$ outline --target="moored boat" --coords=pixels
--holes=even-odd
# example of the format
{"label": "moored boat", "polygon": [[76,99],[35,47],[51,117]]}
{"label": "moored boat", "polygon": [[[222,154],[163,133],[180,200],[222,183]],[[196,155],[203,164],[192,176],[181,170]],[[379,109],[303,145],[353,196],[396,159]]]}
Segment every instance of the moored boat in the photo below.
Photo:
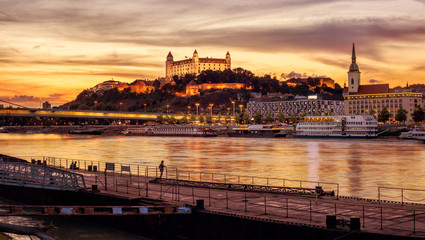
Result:
{"label": "moored boat", "polygon": [[399,137],[401,139],[406,139],[421,140],[425,140],[425,129],[421,128],[416,128],[406,132],[402,132]]}
{"label": "moored boat", "polygon": [[305,117],[304,121],[297,124],[296,129],[296,133],[292,136],[295,138],[367,138],[376,138],[378,135],[377,131],[378,129],[378,123],[374,117],[370,115],[360,115],[346,116],[317,116]]}
{"label": "moored boat", "polygon": [[213,137],[217,136],[216,132],[210,128],[206,126],[186,125],[161,125],[159,126],[149,126],[129,128],[124,131],[123,130],[123,134],[129,136],[181,136],[202,137]]}
{"label": "moored boat", "polygon": [[252,125],[248,126],[244,126],[235,128],[233,128],[231,133],[228,134],[229,137],[254,137],[263,138],[261,137],[268,138],[282,138],[287,136],[286,132],[284,132],[284,127],[283,127],[279,125]]}

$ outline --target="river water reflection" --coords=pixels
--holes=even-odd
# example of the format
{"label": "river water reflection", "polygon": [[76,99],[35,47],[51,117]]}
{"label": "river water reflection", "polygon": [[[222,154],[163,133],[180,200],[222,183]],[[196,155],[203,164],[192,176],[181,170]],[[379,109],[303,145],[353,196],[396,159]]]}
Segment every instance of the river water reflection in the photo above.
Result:
{"label": "river water reflection", "polygon": [[[166,165],[176,167],[183,170],[198,170],[223,174],[247,175],[252,176],[334,182],[340,184],[340,194],[347,196],[377,198],[377,186],[384,186],[425,189],[421,183],[425,182],[425,146],[422,142],[391,139],[357,140],[345,139],[341,140],[307,139],[266,139],[218,137],[214,138],[146,137],[130,137],[118,136],[106,137],[29,134],[24,135],[16,134],[0,134],[0,153],[15,156],[49,156],[79,159],[149,165],[158,165],[161,160],[165,160]],[[410,198],[419,198],[423,194],[411,193]]]}

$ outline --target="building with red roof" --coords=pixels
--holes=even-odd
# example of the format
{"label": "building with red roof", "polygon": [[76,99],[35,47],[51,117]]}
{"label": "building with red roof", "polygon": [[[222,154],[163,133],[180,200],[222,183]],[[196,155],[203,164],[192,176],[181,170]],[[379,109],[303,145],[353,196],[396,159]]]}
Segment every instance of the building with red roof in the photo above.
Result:
{"label": "building with red roof", "polygon": [[392,116],[393,121],[398,109],[402,108],[407,111],[407,117],[408,121],[412,120],[411,115],[414,111],[416,107],[423,107],[423,93],[413,92],[396,92],[392,89],[389,88],[389,84],[382,84],[360,85],[360,72],[356,60],[355,47],[353,42],[352,57],[352,62],[349,68],[348,75],[348,87],[344,87],[343,91],[344,101],[344,114],[349,115],[357,114],[366,115],[373,114],[376,118],[380,111],[385,107],[388,109]]}

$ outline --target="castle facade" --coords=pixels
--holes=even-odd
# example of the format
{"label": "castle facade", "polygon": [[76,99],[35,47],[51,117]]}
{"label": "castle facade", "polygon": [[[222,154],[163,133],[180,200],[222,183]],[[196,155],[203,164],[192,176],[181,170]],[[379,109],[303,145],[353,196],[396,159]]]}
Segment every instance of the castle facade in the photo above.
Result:
{"label": "castle facade", "polygon": [[219,71],[223,71],[227,69],[231,69],[231,57],[228,51],[224,59],[216,58],[199,58],[198,52],[195,50],[193,54],[193,57],[185,60],[174,61],[172,53],[170,51],[167,57],[166,64],[166,79],[170,80],[174,76],[183,76],[187,74],[191,74],[198,75],[203,71],[208,70]]}

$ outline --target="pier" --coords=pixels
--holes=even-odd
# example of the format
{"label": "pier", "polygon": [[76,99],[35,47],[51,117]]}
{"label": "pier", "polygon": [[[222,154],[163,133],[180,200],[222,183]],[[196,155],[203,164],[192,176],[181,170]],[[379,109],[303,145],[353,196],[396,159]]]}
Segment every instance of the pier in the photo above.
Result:
{"label": "pier", "polygon": [[[281,224],[294,228],[310,229],[312,235],[315,231],[331,233],[334,238],[348,234],[361,234],[356,236],[367,234],[375,239],[384,239],[389,236],[395,239],[408,237],[417,238],[425,238],[425,205],[406,201],[390,201],[383,198],[377,199],[365,199],[339,195],[339,184],[335,183],[284,179],[278,179],[184,171],[173,168],[167,168],[164,173],[163,178],[159,178],[159,170],[154,166],[131,165],[41,156],[19,157],[26,160],[30,163],[23,165],[39,167],[50,167],[84,177],[85,191],[135,200],[145,199],[175,207],[171,212],[178,213],[178,206],[194,206],[196,214],[204,216],[200,219],[215,219],[226,218],[246,224],[251,221],[265,223]],[[220,223],[209,224],[213,227],[221,227]],[[71,164],[76,162],[76,166],[70,169]],[[113,216],[111,207],[107,212]]]}

